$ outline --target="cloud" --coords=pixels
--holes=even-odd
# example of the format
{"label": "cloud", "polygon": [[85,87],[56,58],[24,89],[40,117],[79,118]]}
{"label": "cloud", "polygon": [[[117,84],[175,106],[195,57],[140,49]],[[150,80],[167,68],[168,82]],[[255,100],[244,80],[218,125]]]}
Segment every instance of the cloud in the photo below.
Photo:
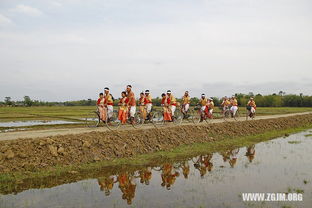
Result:
{"label": "cloud", "polygon": [[12,23],[12,21],[8,18],[5,16],[1,14],[0,15],[0,25],[6,25]]}
{"label": "cloud", "polygon": [[11,11],[19,13],[21,13],[32,16],[39,16],[43,14],[43,12],[36,8],[31,7],[26,5],[20,4],[21,5],[17,5],[16,8],[12,9]]}

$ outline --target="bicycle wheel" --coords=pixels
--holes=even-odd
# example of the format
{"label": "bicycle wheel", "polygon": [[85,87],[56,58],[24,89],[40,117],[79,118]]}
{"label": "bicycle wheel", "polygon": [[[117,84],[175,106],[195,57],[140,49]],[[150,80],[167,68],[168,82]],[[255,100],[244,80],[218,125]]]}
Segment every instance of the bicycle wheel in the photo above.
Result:
{"label": "bicycle wheel", "polygon": [[112,117],[108,119],[108,115],[106,121],[107,122],[105,122],[108,129],[113,130],[114,130],[118,129],[121,123],[118,119],[118,112],[119,111],[115,110],[114,109]]}
{"label": "bicycle wheel", "polygon": [[231,115],[231,113],[229,109],[228,109],[224,111],[223,114],[223,118],[226,122],[227,121],[230,119]]}
{"label": "bicycle wheel", "polygon": [[90,128],[96,127],[98,126],[100,122],[100,118],[98,112],[96,111],[92,112],[91,112],[86,116],[85,121],[86,126]]}
{"label": "bicycle wheel", "polygon": [[189,122],[193,122],[193,120],[192,116],[194,115],[194,111],[191,109],[190,109],[184,114],[183,115],[183,119],[188,121]]}
{"label": "bicycle wheel", "polygon": [[183,113],[178,109],[174,112],[174,116],[173,123],[176,125],[180,125],[182,123],[183,119]]}
{"label": "bicycle wheel", "polygon": [[141,114],[140,112],[139,112],[135,114],[134,118],[134,122],[132,122],[132,126],[135,128],[139,128],[144,124],[144,120],[145,120]]}
{"label": "bicycle wheel", "polygon": [[156,128],[164,124],[164,119],[163,112],[160,112],[158,111],[153,113],[152,122],[153,124]]}
{"label": "bicycle wheel", "polygon": [[235,115],[233,117],[235,121],[238,121],[240,116],[239,111],[240,110],[237,110]]}

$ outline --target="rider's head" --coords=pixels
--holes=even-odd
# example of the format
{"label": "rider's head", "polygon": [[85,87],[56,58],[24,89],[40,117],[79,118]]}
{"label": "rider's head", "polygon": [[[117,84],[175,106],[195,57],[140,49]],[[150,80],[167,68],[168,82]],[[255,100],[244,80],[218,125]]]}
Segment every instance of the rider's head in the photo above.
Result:
{"label": "rider's head", "polygon": [[207,100],[212,101],[213,101],[213,98],[211,97]]}
{"label": "rider's head", "polygon": [[252,97],[250,97],[250,100],[254,100],[254,98]]}
{"label": "rider's head", "polygon": [[103,97],[103,93],[99,93],[99,96],[102,97]]}
{"label": "rider's head", "polygon": [[167,90],[167,95],[170,96],[171,94],[171,90]]}
{"label": "rider's head", "polygon": [[163,92],[161,96],[164,97],[167,95],[164,93]]}
{"label": "rider's head", "polygon": [[140,94],[140,97],[144,97],[144,93],[142,91]]}
{"label": "rider's head", "polygon": [[149,95],[150,91],[149,90],[145,90],[145,94],[148,95]]}
{"label": "rider's head", "polygon": [[185,91],[185,95],[188,96],[189,94],[189,92],[187,91]]}
{"label": "rider's head", "polygon": [[127,95],[126,91],[123,91],[121,94],[122,97],[126,97],[126,93]]}
{"label": "rider's head", "polygon": [[106,87],[104,89],[105,94],[108,94],[109,93],[109,89],[110,88]]}
{"label": "rider's head", "polygon": [[132,88],[132,86],[131,85],[127,85],[126,89],[128,93],[129,92],[130,92]]}
{"label": "rider's head", "polygon": [[202,96],[200,97],[205,98],[205,94],[204,93],[200,95]]}

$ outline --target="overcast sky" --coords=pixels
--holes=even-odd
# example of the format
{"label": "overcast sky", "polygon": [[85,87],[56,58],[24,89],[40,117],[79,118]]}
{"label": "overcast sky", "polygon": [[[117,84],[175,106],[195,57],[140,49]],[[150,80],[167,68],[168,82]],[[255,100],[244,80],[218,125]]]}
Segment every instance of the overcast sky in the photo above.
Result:
{"label": "overcast sky", "polygon": [[117,98],[127,84],[132,84],[136,94],[145,89],[151,89],[153,97],[169,89],[179,98],[185,90],[190,90],[191,96],[199,96],[203,92],[210,96],[232,95],[237,92],[270,94],[282,90],[288,93],[297,93],[312,94],[312,0],[87,0],[0,0],[0,101],[6,96],[21,100],[25,94],[34,99],[50,101],[59,101],[97,98],[98,93],[106,86],[110,87],[113,94]]}

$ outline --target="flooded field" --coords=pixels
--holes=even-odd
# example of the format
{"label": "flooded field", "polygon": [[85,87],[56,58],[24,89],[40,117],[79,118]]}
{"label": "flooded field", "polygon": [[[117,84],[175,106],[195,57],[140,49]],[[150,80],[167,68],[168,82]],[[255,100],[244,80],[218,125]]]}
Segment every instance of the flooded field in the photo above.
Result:
{"label": "flooded field", "polygon": [[50,125],[67,124],[75,124],[80,122],[69,121],[59,120],[46,120],[48,121],[40,120],[30,120],[28,121],[16,121],[4,122],[0,122],[0,127],[24,127],[28,126],[45,125]]}
{"label": "flooded field", "polygon": [[[68,184],[47,188],[27,190],[16,194],[0,195],[0,207],[27,207],[31,208],[56,207],[308,207],[312,206],[312,165],[311,161],[312,153],[312,139],[310,130],[284,138],[280,138],[250,146],[237,149],[229,149],[225,151],[205,154],[183,161],[179,160],[173,163],[165,163],[156,167],[117,167],[115,173],[111,175],[104,172],[97,177]],[[274,193],[303,193],[303,202],[242,202],[242,194],[247,192]],[[56,178],[52,180],[59,180],[61,185],[62,178]]]}

